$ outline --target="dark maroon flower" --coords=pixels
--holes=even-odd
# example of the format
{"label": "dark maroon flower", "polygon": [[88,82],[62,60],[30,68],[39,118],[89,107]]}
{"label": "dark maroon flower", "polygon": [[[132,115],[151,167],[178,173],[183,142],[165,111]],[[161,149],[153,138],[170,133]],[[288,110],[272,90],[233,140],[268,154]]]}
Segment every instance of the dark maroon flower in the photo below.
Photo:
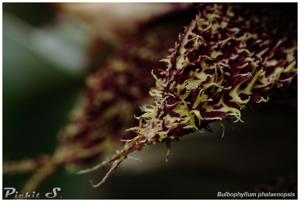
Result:
{"label": "dark maroon flower", "polygon": [[[142,149],[145,145],[149,145],[164,141],[169,142],[182,136],[204,128],[211,122],[221,120],[225,118],[234,118],[234,122],[241,121],[241,110],[251,101],[258,103],[267,101],[269,91],[289,85],[296,74],[296,52],[297,48],[295,40],[281,33],[287,33],[287,30],[280,30],[280,17],[275,17],[268,12],[249,9],[245,6],[222,4],[200,4],[198,8],[198,13],[194,19],[179,37],[174,47],[167,58],[163,59],[164,64],[152,72],[156,82],[155,87],[151,89],[150,94],[155,100],[153,104],[141,106],[142,115],[138,117],[139,126],[128,129],[137,135],[111,158],[100,165],[111,163],[112,167],[108,173],[96,186],[102,184],[115,168],[133,151]],[[97,169],[99,166],[80,172],[83,173]]]}

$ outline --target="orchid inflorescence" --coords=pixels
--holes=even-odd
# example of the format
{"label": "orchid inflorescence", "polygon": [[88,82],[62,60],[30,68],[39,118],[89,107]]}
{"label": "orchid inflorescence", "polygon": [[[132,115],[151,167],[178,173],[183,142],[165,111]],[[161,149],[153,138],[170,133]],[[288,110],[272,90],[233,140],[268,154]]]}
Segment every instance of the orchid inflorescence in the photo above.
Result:
{"label": "orchid inflorescence", "polygon": [[[251,103],[267,102],[272,91],[285,87],[291,84],[297,73],[296,62],[297,41],[294,33],[286,23],[283,17],[274,11],[253,8],[249,5],[225,4],[211,4],[205,3],[192,5],[155,18],[140,26],[138,30],[106,65],[88,77],[86,90],[81,103],[75,111],[73,118],[70,124],[62,130],[60,137],[60,143],[54,155],[30,167],[27,161],[27,170],[48,166],[45,162],[54,161],[58,166],[81,165],[88,161],[99,159],[104,154],[111,143],[115,145],[120,144],[120,140],[125,141],[123,148],[119,150],[110,158],[93,167],[79,172],[81,174],[93,171],[105,165],[110,164],[111,168],[99,183],[93,185],[99,187],[123,161],[133,152],[139,150],[148,145],[165,142],[169,148],[172,140],[178,140],[185,135],[208,128],[210,123],[232,118],[234,122],[242,122],[241,110]],[[187,24],[185,30],[180,29]]]}
{"label": "orchid inflorescence", "polygon": [[169,56],[161,60],[165,64],[151,71],[156,83],[149,93],[154,99],[154,103],[141,106],[142,115],[138,117],[139,123],[137,127],[133,127],[127,130],[137,135],[125,144],[123,149],[117,152],[113,157],[91,169],[80,171],[83,173],[95,170],[108,163],[113,164],[105,177],[94,187],[101,185],[118,165],[131,153],[148,145],[165,142],[169,145],[172,140],[178,139],[182,136],[206,128],[209,123],[233,117],[235,122],[241,121],[241,110],[250,102],[258,103],[268,101],[267,95],[271,90],[283,87],[291,83],[296,74],[296,44],[293,40],[281,36],[277,26],[270,28],[271,19],[265,16],[260,20],[257,19],[256,13],[238,6],[219,4],[203,4],[198,6],[198,14],[179,36],[174,48],[170,50]]}

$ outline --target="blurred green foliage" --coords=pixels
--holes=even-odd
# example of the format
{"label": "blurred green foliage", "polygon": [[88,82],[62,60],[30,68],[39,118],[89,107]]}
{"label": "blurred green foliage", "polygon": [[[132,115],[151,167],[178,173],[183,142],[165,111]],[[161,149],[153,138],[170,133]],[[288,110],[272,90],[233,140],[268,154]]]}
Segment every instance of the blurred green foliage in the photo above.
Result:
{"label": "blurred green foliage", "polygon": [[[17,160],[36,157],[42,154],[51,154],[54,150],[57,144],[57,133],[65,124],[68,120],[68,115],[81,93],[84,85],[84,72],[75,76],[67,71],[61,66],[45,57],[32,47],[35,44],[30,44],[30,36],[25,35],[29,30],[22,30],[22,27],[12,27],[15,19],[20,20],[33,29],[42,29],[44,25],[54,18],[54,8],[49,8],[49,4],[40,4],[16,3],[18,4],[5,3],[3,7],[4,11],[3,35],[3,150],[3,160]],[[81,186],[83,177],[75,177],[64,172],[60,172],[54,176],[41,187],[41,191],[49,191],[52,187],[59,186],[63,188],[63,197],[72,198],[83,198],[86,194],[86,190]],[[15,176],[4,176],[4,186],[11,186],[21,189],[25,180],[30,175],[17,175]]]}

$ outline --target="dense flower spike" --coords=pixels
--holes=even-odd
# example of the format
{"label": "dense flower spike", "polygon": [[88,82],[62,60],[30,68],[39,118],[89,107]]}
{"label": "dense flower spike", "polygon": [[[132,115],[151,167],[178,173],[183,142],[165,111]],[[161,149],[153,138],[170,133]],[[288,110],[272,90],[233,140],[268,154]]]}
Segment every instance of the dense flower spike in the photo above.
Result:
{"label": "dense flower spike", "polygon": [[162,60],[164,64],[152,72],[157,85],[150,91],[150,95],[155,98],[155,103],[151,105],[143,105],[141,109],[143,114],[138,117],[139,125],[128,130],[136,134],[136,137],[126,144],[122,150],[118,151],[115,156],[92,169],[94,170],[103,165],[108,163],[112,164],[111,170],[96,186],[102,184],[113,170],[132,152],[145,146],[165,141],[169,143],[172,139],[177,139],[181,136],[207,127],[210,122],[221,120],[227,117],[232,117],[236,121],[241,121],[241,110],[250,102],[259,103],[268,101],[267,94],[274,89],[283,87],[291,83],[296,74],[296,42],[282,34],[280,24],[275,18],[266,11],[260,12],[235,5],[215,4],[203,4],[198,7],[198,13],[195,18],[180,36],[177,42],[167,58]]}

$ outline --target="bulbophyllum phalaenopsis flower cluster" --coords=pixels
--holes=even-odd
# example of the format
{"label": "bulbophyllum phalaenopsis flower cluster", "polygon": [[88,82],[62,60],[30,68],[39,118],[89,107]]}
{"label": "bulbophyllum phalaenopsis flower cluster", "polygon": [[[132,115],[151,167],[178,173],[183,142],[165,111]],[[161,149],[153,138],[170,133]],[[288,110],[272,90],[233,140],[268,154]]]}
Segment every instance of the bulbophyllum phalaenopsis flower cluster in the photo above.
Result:
{"label": "bulbophyllum phalaenopsis flower cluster", "polygon": [[[24,190],[31,190],[36,187],[58,167],[72,166],[94,161],[110,150],[122,140],[126,141],[125,146],[112,157],[90,169],[79,171],[83,173],[93,171],[106,164],[111,164],[111,168],[104,177],[95,187],[103,183],[118,166],[131,152],[142,149],[144,146],[164,142],[169,146],[172,141],[190,133],[208,128],[209,123],[227,118],[232,118],[236,121],[241,121],[241,110],[249,103],[267,102],[269,92],[286,86],[291,83],[297,72],[296,67],[296,55],[297,47],[294,27],[290,28],[284,16],[272,10],[266,10],[246,4],[241,5],[231,4],[202,4],[183,8],[155,18],[141,25],[137,31],[103,67],[88,77],[86,90],[81,103],[75,111],[72,121],[61,133],[59,146],[53,155],[15,164],[4,164],[4,172],[30,171],[38,170],[26,185]],[[167,53],[168,48],[173,46],[168,56],[161,60]]]}
{"label": "bulbophyllum phalaenopsis flower cluster", "polygon": [[155,100],[153,104],[143,105],[141,109],[143,113],[137,118],[139,122],[138,126],[128,129],[129,133],[134,133],[136,136],[128,141],[113,157],[90,169],[80,172],[84,173],[95,170],[106,164],[111,164],[111,168],[101,181],[95,187],[101,185],[111,173],[131,152],[142,149],[144,146],[162,142],[170,143],[173,139],[178,139],[182,136],[202,129],[207,127],[209,123],[227,118],[234,118],[234,122],[241,121],[241,110],[250,102],[258,103],[268,101],[268,93],[272,90],[286,86],[291,83],[296,74],[296,54],[297,48],[295,39],[284,35],[289,30],[282,30],[279,21],[281,16],[268,15],[268,11],[259,12],[254,10],[248,9],[244,6],[219,4],[203,4],[198,6],[198,12],[196,16],[179,37],[174,47],[170,52],[169,56],[161,61],[165,63],[152,71],[153,76],[156,82],[155,87],[150,90],[150,94]]}

